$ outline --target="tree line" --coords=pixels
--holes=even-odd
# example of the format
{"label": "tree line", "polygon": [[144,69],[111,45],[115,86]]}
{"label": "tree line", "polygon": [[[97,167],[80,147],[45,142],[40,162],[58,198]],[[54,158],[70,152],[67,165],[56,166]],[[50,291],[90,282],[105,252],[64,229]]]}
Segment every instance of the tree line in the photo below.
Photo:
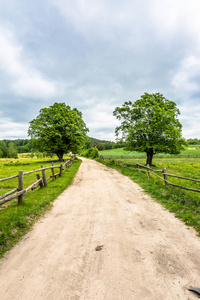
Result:
{"label": "tree line", "polygon": [[[38,152],[37,148],[33,148],[33,142],[29,139],[15,139],[13,140],[5,139],[0,141],[0,158],[17,158],[18,153],[27,153]],[[125,144],[119,144],[112,141],[101,140],[96,138],[88,137],[87,140],[83,146],[84,147],[80,150],[86,150],[90,148],[95,148],[95,147],[100,151],[104,150],[108,150],[118,148],[125,147]]]}
{"label": "tree line", "polygon": [[18,153],[30,153],[32,150],[32,143],[30,139],[17,139],[13,140],[5,139],[0,141],[0,158],[17,158]]}
{"label": "tree line", "polygon": [[189,138],[188,140],[187,138],[187,143],[191,145],[200,145],[200,139],[196,138]]}
{"label": "tree line", "polygon": [[88,139],[85,143],[83,147],[83,150],[86,150],[90,148],[94,148],[96,147],[99,151],[108,150],[112,149],[125,147],[125,143],[118,143],[111,141],[102,140],[90,137],[88,137]]}
{"label": "tree line", "polygon": [[[0,141],[0,158],[17,158],[18,154],[21,153],[27,153],[38,152],[37,148],[34,148],[32,144],[34,143],[29,139],[21,139],[11,140],[5,139]],[[107,150],[119,147],[123,147],[120,145],[121,146],[118,145],[114,142],[102,140],[97,139],[88,137],[88,138],[83,147],[82,150],[86,150],[90,148],[94,148],[96,147],[99,151],[103,150]]]}

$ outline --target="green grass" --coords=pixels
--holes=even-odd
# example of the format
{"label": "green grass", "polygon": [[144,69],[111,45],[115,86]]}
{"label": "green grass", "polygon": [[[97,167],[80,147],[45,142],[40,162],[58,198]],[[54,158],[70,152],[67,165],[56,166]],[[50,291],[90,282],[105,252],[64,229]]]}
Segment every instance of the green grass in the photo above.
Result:
{"label": "green grass", "polygon": [[[17,160],[9,159],[0,159],[0,178],[4,178],[9,177],[14,175],[18,175],[19,170],[23,170],[24,173],[32,170],[36,170],[41,168],[41,165],[45,165],[45,167],[51,166],[52,164],[50,158],[42,159],[31,158],[27,159],[21,158]],[[12,179],[0,182],[0,196],[17,187],[18,187],[18,178],[13,178],[15,179]],[[24,188],[26,188],[37,180],[36,175],[36,173],[31,173],[33,174],[24,175],[23,182]],[[46,170],[46,174],[47,178],[51,176],[51,170]],[[55,160],[53,165],[60,165],[60,163]],[[59,172],[59,170],[55,168],[55,172]],[[38,174],[42,175],[41,170]]]}
{"label": "green grass", "polygon": [[[104,150],[99,152],[100,155],[102,155],[107,158],[122,158],[123,155],[123,158],[146,158],[146,153],[142,152],[132,151],[126,151],[122,149],[124,148],[118,148],[116,149]],[[174,158],[182,156],[186,157],[187,156],[188,158],[188,155],[193,157],[200,156],[200,145],[189,145],[189,146],[184,149],[186,150],[181,151],[180,155],[173,155],[162,153],[164,154],[160,153],[155,155],[155,158],[170,158],[170,157]]]}
{"label": "green grass", "polygon": [[[8,250],[19,241],[26,232],[31,228],[34,223],[39,217],[45,213],[45,211],[51,207],[53,200],[65,190],[71,183],[81,163],[81,160],[76,159],[70,168],[62,174],[62,176],[53,181],[51,180],[48,181],[48,187],[44,188],[38,188],[34,191],[30,191],[23,196],[23,205],[17,205],[17,200],[13,200],[0,207],[0,258]],[[13,164],[9,169],[9,170],[5,168],[5,159],[4,162],[4,173],[2,177],[6,177],[10,174],[14,175],[16,171],[16,167],[20,167],[23,171],[30,171],[34,169],[33,167],[37,168],[41,163],[41,161],[33,161],[27,160],[27,164],[22,164],[22,165],[13,167]],[[17,187],[15,186],[13,182],[13,187]],[[11,171],[14,170],[14,173]]]}
{"label": "green grass", "polygon": [[[178,217],[184,221],[186,225],[194,227],[200,235],[200,193],[184,190],[176,187],[170,186],[166,186],[163,181],[152,175],[149,179],[146,172],[137,172],[135,168],[125,168],[121,166],[114,164],[108,160],[102,162],[99,158],[98,161],[118,170],[123,174],[130,177],[133,181],[138,183],[141,187],[157,201],[161,203],[166,208],[170,211],[174,213],[176,217]],[[161,171],[164,166],[167,168],[167,173],[169,173],[191,178],[200,179],[200,158],[155,158],[153,161],[154,165],[153,168]],[[189,187],[191,188],[200,189],[200,183],[193,182],[175,178],[171,177],[168,177],[168,180],[173,183]],[[128,159],[125,161],[136,165],[137,161],[141,164],[145,164],[145,159],[137,160],[139,159]],[[160,175],[162,178],[162,174],[157,174]],[[124,161],[122,158],[121,161]]]}
{"label": "green grass", "polygon": [[122,156],[128,158],[132,158],[137,156],[138,157],[144,157],[145,155],[145,153],[142,153],[134,151],[126,151],[122,149],[124,148],[115,148],[117,149],[113,149],[107,150],[99,151],[99,154],[107,158],[111,158],[109,157],[116,158],[120,158]]}

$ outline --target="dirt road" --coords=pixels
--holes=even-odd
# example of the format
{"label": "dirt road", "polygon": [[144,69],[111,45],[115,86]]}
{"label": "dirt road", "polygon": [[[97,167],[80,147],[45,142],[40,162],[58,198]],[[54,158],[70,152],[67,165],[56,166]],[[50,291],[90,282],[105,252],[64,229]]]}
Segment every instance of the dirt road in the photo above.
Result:
{"label": "dirt road", "polygon": [[72,185],[55,200],[53,209],[45,215],[23,239],[0,261],[0,300],[7,300],[95,300],[147,300],[197,299],[196,295],[186,289],[191,286],[200,287],[200,239],[192,229],[188,229],[185,225],[148,196],[133,182],[116,171],[92,161],[84,159]]}

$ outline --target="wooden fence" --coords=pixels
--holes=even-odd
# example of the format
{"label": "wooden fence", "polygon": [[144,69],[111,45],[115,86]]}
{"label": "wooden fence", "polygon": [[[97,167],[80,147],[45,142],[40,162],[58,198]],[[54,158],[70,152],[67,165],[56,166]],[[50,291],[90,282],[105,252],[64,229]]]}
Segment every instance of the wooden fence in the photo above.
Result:
{"label": "wooden fence", "polygon": [[[167,173],[166,167],[163,168],[163,170],[155,170],[149,167],[149,165],[145,166],[141,164],[137,163],[138,164],[132,164],[120,161],[119,160],[117,161],[113,159],[107,159],[109,160],[113,160],[111,161],[115,164],[117,164],[126,168],[133,167],[139,172],[139,171],[146,172],[149,179],[151,175],[153,175],[160,179],[164,181],[165,185],[169,185],[183,189],[192,191],[196,192],[200,192],[200,189],[189,188],[184,186],[175,184],[169,181],[168,178],[169,176],[177,178],[191,181],[196,182],[200,182],[200,180],[196,179],[189,178],[172,174]],[[103,156],[99,157],[103,160],[105,160],[105,158]],[[159,173],[162,174],[162,177],[157,174],[155,173]]]}
{"label": "wooden fence", "polygon": [[[40,169],[34,170],[27,172],[19,171],[18,174],[10,177],[0,179],[0,182],[8,180],[15,178],[18,178],[18,187],[8,192],[1,196],[0,197],[0,205],[1,205],[16,198],[18,198],[18,204],[21,204],[23,201],[23,194],[27,193],[29,190],[33,190],[38,187],[47,187],[47,183],[49,179],[55,180],[57,176],[61,176],[63,172],[67,170],[72,164],[74,160],[77,157],[73,156],[73,158],[66,160],[62,163],[59,165],[55,165],[52,161],[52,166],[48,167],[44,167],[42,164]],[[37,181],[36,181],[26,188],[24,190],[23,183],[23,179],[24,175],[27,175],[32,173],[36,173],[37,172],[41,172],[41,176],[37,173],[36,175]],[[51,169],[52,174],[48,179],[46,176],[46,172],[44,171],[48,169]],[[54,171],[56,168],[60,170],[56,174]]]}

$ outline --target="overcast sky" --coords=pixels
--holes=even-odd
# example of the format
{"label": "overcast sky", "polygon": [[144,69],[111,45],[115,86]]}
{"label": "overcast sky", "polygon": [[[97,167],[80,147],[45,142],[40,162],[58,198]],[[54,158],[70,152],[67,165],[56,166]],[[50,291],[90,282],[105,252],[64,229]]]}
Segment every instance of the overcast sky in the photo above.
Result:
{"label": "overcast sky", "polygon": [[182,134],[185,138],[196,137],[200,139],[200,0],[194,0],[56,0],[0,0],[0,139],[26,138],[29,122],[38,115],[41,108],[47,107],[55,102],[64,102],[72,107],[78,108],[83,114],[83,118],[90,130],[89,136],[109,140],[114,140],[114,130],[118,123],[112,113],[116,106],[120,106],[127,100],[135,101],[146,92],[151,93],[161,92],[167,99],[175,101],[181,112],[180,119],[183,126]]}

